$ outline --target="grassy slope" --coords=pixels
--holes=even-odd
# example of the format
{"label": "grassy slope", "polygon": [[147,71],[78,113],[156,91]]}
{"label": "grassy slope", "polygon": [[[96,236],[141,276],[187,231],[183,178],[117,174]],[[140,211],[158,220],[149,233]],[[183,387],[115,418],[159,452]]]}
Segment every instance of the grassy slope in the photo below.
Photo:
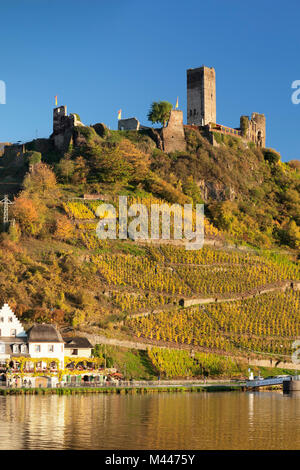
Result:
{"label": "grassy slope", "polygon": [[[12,242],[10,237],[3,237],[0,248],[0,297],[11,304],[22,319],[29,324],[33,321],[55,321],[62,325],[69,324],[86,331],[98,331],[110,336],[124,337],[140,336],[139,330],[131,325],[118,323],[129,315],[151,309],[179,309],[171,305],[182,297],[228,296],[275,284],[286,279],[299,280],[299,269],[295,263],[298,250],[290,250],[288,254],[279,253],[278,243],[290,242],[283,224],[291,217],[298,222],[299,205],[294,193],[299,193],[299,179],[297,173],[284,164],[272,165],[264,159],[263,151],[247,148],[236,139],[225,139],[218,148],[214,148],[196,131],[187,131],[188,152],[167,155],[155,149],[152,141],[146,134],[109,132],[103,139],[95,135],[94,131],[86,131],[80,142],[63,157],[78,165],[78,157],[84,156],[79,168],[84,176],[77,182],[78,170],[66,178],[57,163],[59,158],[51,153],[43,155],[44,159],[53,165],[60,182],[60,196],[56,198],[50,195],[43,197],[32,187],[26,193],[31,197],[40,197],[46,205],[46,220],[40,233],[35,238],[23,232],[19,243]],[[216,237],[251,243],[257,246],[270,248],[268,252],[258,250],[259,256],[252,254],[244,261],[242,255],[244,282],[234,260],[223,250],[217,265],[224,271],[224,261],[233,269],[220,279],[218,292],[215,285],[216,265],[210,260],[206,271],[202,266],[203,262],[196,262],[197,268],[189,267],[182,251],[175,251],[175,258],[179,256],[182,266],[174,268],[172,261],[159,250],[152,250],[129,241],[99,242],[87,228],[83,228],[82,221],[69,212],[75,231],[67,241],[55,235],[51,228],[53,221],[67,211],[62,201],[89,191],[105,193],[113,201],[117,193],[127,194],[134,198],[155,196],[170,202],[181,202],[190,198],[199,203],[203,195],[196,184],[204,180],[221,191],[226,188],[237,197],[234,201],[217,202],[212,200],[208,193],[207,214],[222,231]],[[285,340],[290,341],[298,332],[298,320],[291,305],[287,304],[287,319],[292,325],[292,334],[273,332],[259,333],[263,344],[267,333],[269,352],[278,353],[278,343]],[[134,376],[151,376],[148,363],[143,363],[142,357],[130,353],[126,360]],[[251,285],[246,272],[258,266],[268,272]],[[250,325],[243,340],[252,347],[256,334]],[[125,270],[132,270],[132,278],[124,282],[120,261],[126,259]],[[119,275],[114,280],[110,279],[109,262]],[[152,272],[154,263],[163,276],[156,279]],[[215,343],[202,346],[209,350],[219,350]],[[155,282],[144,280],[147,269]],[[226,340],[233,333],[230,329],[224,333]],[[123,359],[116,356],[116,362],[121,368]],[[235,345],[242,339],[238,330]],[[201,332],[201,319],[196,328]],[[192,342],[191,347],[197,347],[197,342]],[[196,286],[193,279],[198,280],[200,284]],[[119,167],[124,160],[127,166]],[[256,320],[260,324],[260,312]],[[211,249],[212,257],[217,256]],[[111,157],[106,159],[106,151]],[[205,277],[205,285],[201,284]]]}

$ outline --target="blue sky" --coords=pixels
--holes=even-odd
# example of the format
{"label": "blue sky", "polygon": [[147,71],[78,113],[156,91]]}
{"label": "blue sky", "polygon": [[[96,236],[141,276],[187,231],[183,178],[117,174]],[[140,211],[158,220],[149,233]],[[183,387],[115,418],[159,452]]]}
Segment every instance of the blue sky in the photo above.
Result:
{"label": "blue sky", "polygon": [[58,95],[59,104],[66,104],[69,112],[77,112],[85,124],[104,122],[114,130],[117,126],[117,110],[122,108],[122,118],[135,116],[146,125],[149,106],[153,100],[167,100],[175,103],[179,95],[179,106],[186,117],[186,69],[203,65],[212,66],[216,69],[217,99],[217,122],[234,127],[239,126],[239,115],[255,112],[265,113],[267,120],[267,145],[280,151],[284,160],[300,158],[299,137],[300,107],[291,103],[291,83],[300,78],[299,43],[299,2],[292,0],[284,3],[277,0],[225,1],[179,0],[112,0],[9,0],[0,4],[0,79],[7,83],[7,105],[0,105],[0,141],[30,140],[36,137],[48,137],[52,130],[52,110],[54,106],[54,96]]}

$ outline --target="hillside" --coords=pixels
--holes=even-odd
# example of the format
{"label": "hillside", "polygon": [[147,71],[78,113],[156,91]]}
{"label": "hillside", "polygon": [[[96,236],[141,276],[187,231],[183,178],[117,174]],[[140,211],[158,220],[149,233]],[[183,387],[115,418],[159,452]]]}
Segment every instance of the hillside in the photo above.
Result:
{"label": "hillside", "polygon": [[[24,323],[54,321],[62,327],[71,327],[82,332],[103,334],[109,337],[151,343],[157,346],[179,347],[221,355],[290,358],[292,341],[300,334],[299,312],[300,284],[299,250],[300,242],[300,175],[297,165],[282,164],[278,153],[270,149],[259,149],[234,137],[216,135],[218,146],[212,146],[199,131],[185,127],[187,151],[167,154],[157,148],[151,131],[109,131],[103,124],[92,127],[78,127],[67,151],[62,153],[53,150],[49,142],[43,142],[43,153],[37,141],[27,144],[23,168],[6,165],[0,174],[0,181],[16,178],[28,171],[23,181],[23,190],[17,196],[12,210],[17,223],[1,236],[0,300],[9,302]],[[95,230],[98,221],[96,211],[102,200],[83,200],[83,194],[95,194],[117,207],[117,195],[128,195],[129,203],[142,202],[148,206],[152,203],[205,202],[205,247],[199,251],[187,251],[179,244],[135,242],[128,240],[98,240]]]}

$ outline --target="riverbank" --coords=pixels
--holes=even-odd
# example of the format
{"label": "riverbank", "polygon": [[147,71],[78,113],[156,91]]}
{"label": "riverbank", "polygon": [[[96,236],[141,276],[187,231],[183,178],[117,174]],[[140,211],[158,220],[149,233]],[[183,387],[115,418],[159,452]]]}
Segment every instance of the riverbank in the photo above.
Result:
{"label": "riverbank", "polygon": [[162,392],[205,392],[244,391],[244,386],[239,384],[229,385],[220,384],[212,385],[206,384],[208,385],[194,386],[196,385],[186,386],[175,385],[177,386],[160,386],[138,387],[71,387],[49,388],[4,388],[0,389],[0,395],[4,396],[9,395],[47,395],[51,394],[62,395],[85,394],[94,393],[119,394],[138,394]]}

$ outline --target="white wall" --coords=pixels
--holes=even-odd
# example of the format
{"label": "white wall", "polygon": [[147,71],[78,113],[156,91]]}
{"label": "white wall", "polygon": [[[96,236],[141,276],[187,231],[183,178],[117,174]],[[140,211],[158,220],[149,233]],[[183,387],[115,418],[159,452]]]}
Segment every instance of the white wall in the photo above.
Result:
{"label": "white wall", "polygon": [[[48,358],[59,359],[60,363],[60,368],[64,368],[64,343],[46,343],[42,342],[44,343],[29,343],[29,353],[32,358]],[[36,351],[36,346],[40,346],[40,352]],[[49,346],[53,346],[53,352],[49,350]]]}
{"label": "white wall", "polygon": [[26,333],[22,325],[15,315],[11,309],[8,304],[4,304],[0,311],[0,342],[2,337],[8,337],[13,336],[12,330],[16,330],[16,335],[14,336],[21,337],[26,337]]}
{"label": "white wall", "polygon": [[[90,348],[65,348],[64,352],[64,356],[67,357],[74,357],[72,358],[80,357],[84,357],[88,358],[91,357],[91,350]],[[73,355],[71,354],[73,350],[73,349],[77,349],[78,350],[78,354],[77,355]]]}

